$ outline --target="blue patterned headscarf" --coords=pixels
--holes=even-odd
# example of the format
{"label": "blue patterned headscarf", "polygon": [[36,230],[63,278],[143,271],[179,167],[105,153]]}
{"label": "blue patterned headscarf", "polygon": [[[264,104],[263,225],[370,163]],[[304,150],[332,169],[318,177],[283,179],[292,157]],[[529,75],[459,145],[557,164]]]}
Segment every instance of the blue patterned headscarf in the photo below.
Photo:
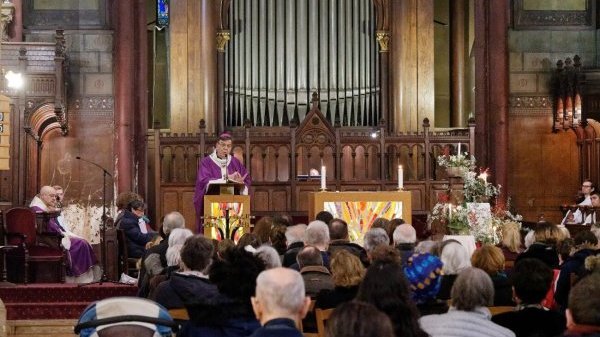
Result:
{"label": "blue patterned headscarf", "polygon": [[404,269],[404,272],[410,284],[413,300],[418,304],[424,303],[431,299],[435,298],[440,289],[443,262],[439,258],[429,253],[424,253],[422,254],[413,254],[408,260],[407,265]]}

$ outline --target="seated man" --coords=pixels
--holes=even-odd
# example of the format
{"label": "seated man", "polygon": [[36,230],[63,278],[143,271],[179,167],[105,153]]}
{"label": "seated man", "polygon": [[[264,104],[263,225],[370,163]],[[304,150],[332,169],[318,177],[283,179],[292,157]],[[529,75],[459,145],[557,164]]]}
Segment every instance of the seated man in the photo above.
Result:
{"label": "seated man", "polygon": [[594,273],[584,278],[574,286],[569,295],[568,304],[568,309],[566,310],[567,328],[566,336],[580,337],[587,336],[597,336],[600,332],[600,273]]}
{"label": "seated man", "polygon": [[293,270],[284,268],[274,268],[260,273],[256,281],[256,295],[251,298],[252,305],[254,312],[262,327],[254,332],[250,337],[266,337],[270,336],[285,337],[303,337],[302,333],[297,328],[296,323],[306,316],[310,305],[310,298],[305,296],[305,290],[303,280],[299,273]]}
{"label": "seated man", "polygon": [[[582,184],[581,193],[583,200],[578,203],[579,206],[589,206],[598,207],[593,205],[592,206],[592,201],[591,194],[596,191],[593,183],[589,180],[584,180]],[[569,210],[566,214],[561,223],[562,225],[567,224],[579,224],[584,221],[582,213],[578,208],[575,212]],[[588,223],[587,221],[584,223]]]}
{"label": "seated man", "polygon": [[297,261],[300,268],[300,272],[304,281],[306,295],[314,298],[321,290],[326,289],[330,290],[334,288],[334,285],[332,277],[328,269],[323,264],[323,259],[319,249],[313,246],[306,246],[297,254]]}
{"label": "seated man", "polygon": [[[93,281],[93,266],[97,264],[97,259],[91,246],[86,240],[69,231],[65,226],[62,215],[54,219],[51,219],[48,224],[48,231],[62,234],[63,238],[61,242],[62,247],[68,252],[67,275],[76,278],[73,282],[89,282]],[[40,191],[39,195],[34,197],[30,204],[30,208],[36,212],[46,212],[61,211],[56,207],[57,199],[57,192],[52,186],[43,186]]]}
{"label": "seated man", "polygon": [[342,249],[346,250],[356,256],[360,259],[364,266],[368,266],[369,263],[365,249],[359,245],[355,243],[349,242],[349,236],[348,225],[343,219],[335,218],[330,221],[329,223],[330,241],[328,251],[331,257],[335,251]]}

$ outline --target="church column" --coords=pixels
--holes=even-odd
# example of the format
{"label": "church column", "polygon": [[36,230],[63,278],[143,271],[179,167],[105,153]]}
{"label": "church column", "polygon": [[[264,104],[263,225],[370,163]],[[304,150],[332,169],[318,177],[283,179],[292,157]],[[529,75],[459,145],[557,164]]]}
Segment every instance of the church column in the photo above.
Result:
{"label": "church column", "polygon": [[134,36],[135,29],[134,10],[135,3],[131,1],[114,1],[114,13],[116,22],[115,33],[115,59],[114,63],[115,85],[114,93],[115,97],[115,107],[114,112],[115,134],[114,150],[115,156],[115,182],[117,189],[117,193],[132,190],[132,164],[134,156],[133,151],[133,139],[132,126],[135,104],[135,85],[134,81],[135,75],[135,50],[136,46]]}
{"label": "church column", "polygon": [[147,27],[146,0],[137,0],[136,5],[135,27],[136,53],[136,89],[137,93],[136,97],[135,132],[135,163],[137,178],[137,186],[134,187],[140,195],[146,196],[147,176],[147,151],[146,134],[148,130],[148,52],[147,38],[148,32]]}
{"label": "church column", "polygon": [[464,108],[465,72],[465,13],[468,13],[468,9],[465,5],[465,0],[454,0],[450,2],[450,18],[451,68],[451,117],[450,122],[452,127],[461,127],[466,125],[465,120]]}
{"label": "church column", "polygon": [[475,153],[480,166],[488,166],[492,170],[495,183],[502,185],[502,193],[500,202],[504,202],[509,192],[507,183],[508,145],[508,100],[509,96],[508,71],[508,43],[509,1],[494,1],[476,0],[475,5],[475,32],[476,92],[475,96],[476,126],[476,146]]}

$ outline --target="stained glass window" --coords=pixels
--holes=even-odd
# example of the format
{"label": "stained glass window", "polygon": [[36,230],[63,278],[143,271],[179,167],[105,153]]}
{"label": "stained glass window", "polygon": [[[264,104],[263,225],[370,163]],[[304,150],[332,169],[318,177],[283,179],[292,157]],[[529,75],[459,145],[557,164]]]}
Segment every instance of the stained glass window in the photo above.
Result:
{"label": "stained glass window", "polygon": [[169,0],[157,0],[157,25],[160,27],[164,27],[169,25]]}

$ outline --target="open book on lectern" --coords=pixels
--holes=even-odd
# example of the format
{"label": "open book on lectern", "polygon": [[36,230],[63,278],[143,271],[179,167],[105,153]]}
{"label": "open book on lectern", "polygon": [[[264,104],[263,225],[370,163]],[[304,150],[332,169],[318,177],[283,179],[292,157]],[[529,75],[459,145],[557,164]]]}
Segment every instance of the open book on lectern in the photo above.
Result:
{"label": "open book on lectern", "polygon": [[208,182],[205,195],[240,195],[245,188],[245,184],[234,181],[227,179],[215,179]]}

